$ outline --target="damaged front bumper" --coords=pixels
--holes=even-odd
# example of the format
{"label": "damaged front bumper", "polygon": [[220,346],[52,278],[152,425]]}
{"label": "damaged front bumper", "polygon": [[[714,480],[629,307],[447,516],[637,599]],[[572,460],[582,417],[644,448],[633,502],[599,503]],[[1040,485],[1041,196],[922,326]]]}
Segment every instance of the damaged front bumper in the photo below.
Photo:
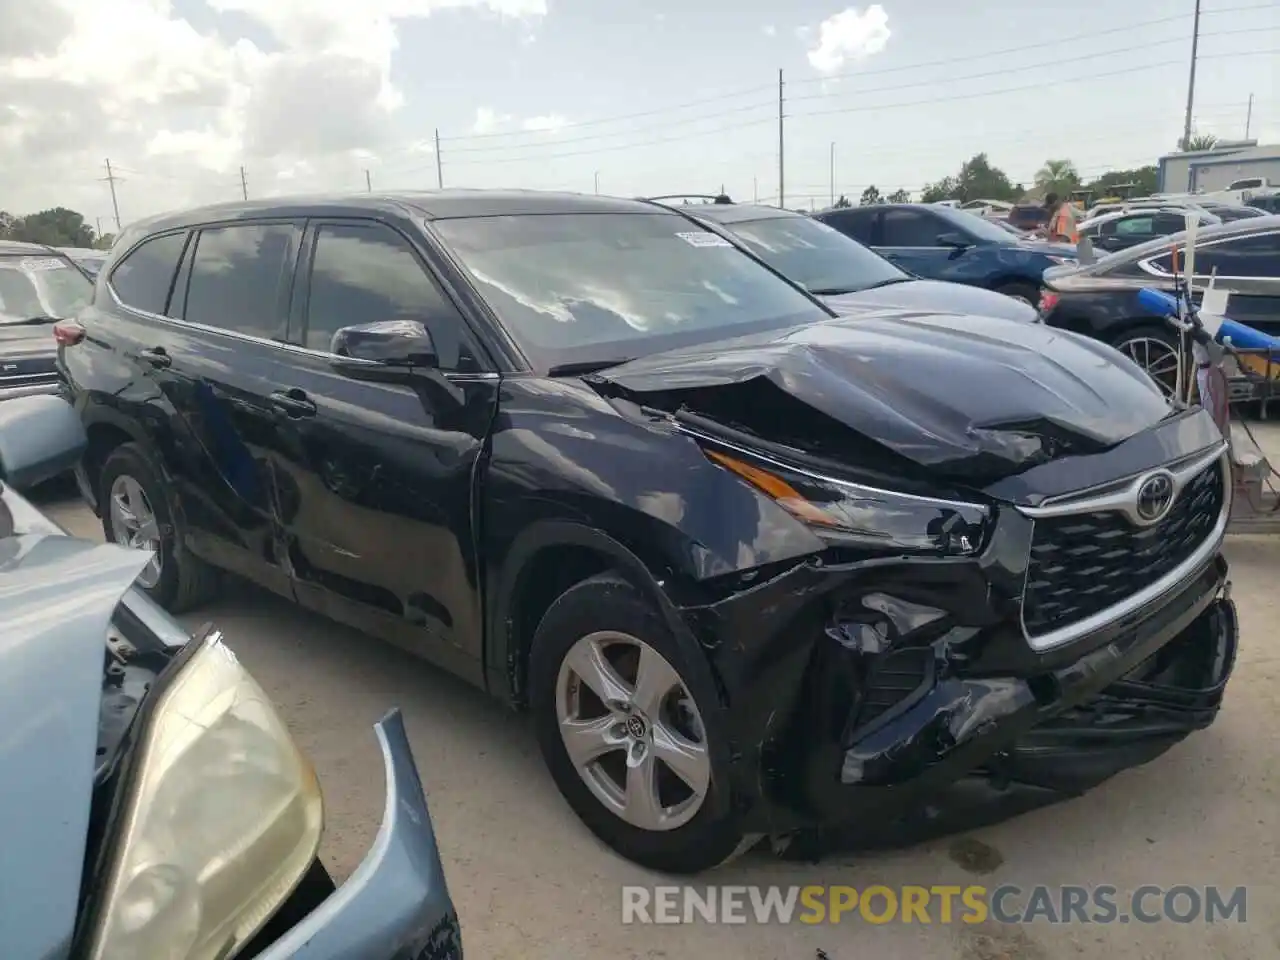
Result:
{"label": "damaged front bumper", "polygon": [[[731,791],[747,832],[792,837],[819,840],[816,850],[896,846],[985,825],[1081,793],[1128,768],[1147,762],[1215,719],[1235,660],[1238,631],[1225,560],[1218,554],[1171,592],[1061,650],[1033,652],[1005,615],[984,626],[958,626],[981,621],[970,567],[946,564],[860,569],[818,564],[794,570],[691,619],[723,637],[755,635],[774,621],[791,640],[791,646],[720,643],[711,651],[730,699],[729,724],[735,734]],[[932,632],[926,621],[940,612],[902,598],[914,595],[950,607]],[[883,628],[887,618],[907,636]],[[794,642],[807,633],[813,643]]]}

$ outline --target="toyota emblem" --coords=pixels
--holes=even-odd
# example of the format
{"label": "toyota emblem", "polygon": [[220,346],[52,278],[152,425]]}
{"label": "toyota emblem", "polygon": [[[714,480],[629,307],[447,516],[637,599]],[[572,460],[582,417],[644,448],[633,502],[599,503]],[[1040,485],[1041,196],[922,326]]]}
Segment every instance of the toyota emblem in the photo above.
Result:
{"label": "toyota emblem", "polygon": [[1142,480],[1139,486],[1135,504],[1137,517],[1143,524],[1155,524],[1167,514],[1174,500],[1174,482],[1171,474],[1162,471],[1150,475]]}

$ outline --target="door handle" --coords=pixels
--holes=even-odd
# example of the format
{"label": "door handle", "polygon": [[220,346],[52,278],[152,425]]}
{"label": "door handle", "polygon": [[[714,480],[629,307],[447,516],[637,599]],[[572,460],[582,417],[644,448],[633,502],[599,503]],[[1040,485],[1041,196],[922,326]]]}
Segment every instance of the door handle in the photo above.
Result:
{"label": "door handle", "polygon": [[291,418],[301,418],[313,416],[317,413],[317,406],[302,389],[293,388],[272,393],[269,398],[271,405]]}
{"label": "door handle", "polygon": [[142,350],[140,354],[142,361],[157,369],[163,369],[171,366],[172,361],[164,347],[158,346],[151,348]]}

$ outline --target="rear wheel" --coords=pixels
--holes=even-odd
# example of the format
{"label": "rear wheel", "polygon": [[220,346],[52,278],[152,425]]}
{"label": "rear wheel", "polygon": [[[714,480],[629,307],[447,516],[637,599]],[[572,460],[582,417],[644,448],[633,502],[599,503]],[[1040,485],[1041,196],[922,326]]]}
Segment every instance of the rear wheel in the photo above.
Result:
{"label": "rear wheel", "polygon": [[1033,284],[1020,282],[1011,282],[995,288],[997,292],[1035,308],[1037,307],[1039,299],[1039,291]]}
{"label": "rear wheel", "polygon": [[743,847],[743,835],[728,804],[718,803],[725,788],[727,759],[723,745],[716,692],[706,668],[689,658],[654,607],[632,586],[619,578],[602,574],[570,588],[550,606],[535,635],[530,661],[531,706],[542,752],[557,787],[587,827],[614,850],[640,865],[664,872],[695,873],[723,863]]}
{"label": "rear wheel", "polygon": [[1177,335],[1167,328],[1153,325],[1142,325],[1130,328],[1112,340],[1112,344],[1146,371],[1166,395],[1172,396],[1176,392],[1179,348]]}
{"label": "rear wheel", "polygon": [[126,443],[113,450],[104,463],[99,479],[98,497],[105,539],[123,546],[151,551],[152,559],[134,582],[158,604],[173,613],[182,612],[199,604],[214,591],[216,573],[184,547],[180,526],[158,472],[138,444]]}

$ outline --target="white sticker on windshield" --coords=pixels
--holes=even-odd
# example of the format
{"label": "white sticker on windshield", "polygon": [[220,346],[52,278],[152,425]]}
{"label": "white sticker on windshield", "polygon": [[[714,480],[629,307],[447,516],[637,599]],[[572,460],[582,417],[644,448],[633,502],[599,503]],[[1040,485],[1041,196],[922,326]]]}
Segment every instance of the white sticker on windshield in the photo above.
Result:
{"label": "white sticker on windshield", "polygon": [[31,272],[61,269],[67,269],[66,262],[56,258],[24,258],[20,263],[20,269]]}
{"label": "white sticker on windshield", "polygon": [[696,247],[729,247],[733,246],[728,241],[716,234],[706,231],[684,232],[675,234],[690,245]]}

